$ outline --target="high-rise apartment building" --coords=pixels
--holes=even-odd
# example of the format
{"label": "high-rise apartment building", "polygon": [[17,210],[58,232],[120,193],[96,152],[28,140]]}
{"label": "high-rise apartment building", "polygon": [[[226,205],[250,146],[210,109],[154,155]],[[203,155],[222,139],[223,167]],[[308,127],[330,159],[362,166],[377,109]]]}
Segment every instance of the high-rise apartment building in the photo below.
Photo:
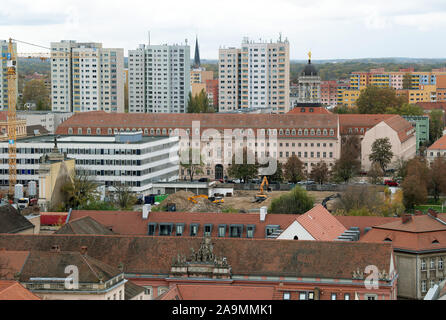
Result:
{"label": "high-rise apartment building", "polygon": [[219,50],[219,108],[220,112],[227,112],[241,109],[245,110],[250,109],[263,109],[275,113],[284,113],[289,111],[290,107],[289,90],[290,65],[289,64],[289,44],[288,40],[282,41],[280,38],[276,43],[270,42],[254,42],[245,37],[242,43],[241,49],[232,48]]}
{"label": "high-rise apartment building", "polygon": [[73,40],[64,40],[60,42],[51,43],[51,90],[52,110],[56,112],[85,112],[102,110],[108,112],[124,112],[124,81],[123,77],[124,69],[124,50],[121,48],[102,48],[102,43],[78,43]]}
{"label": "high-rise apartment building", "polygon": [[[0,110],[8,110],[8,90],[7,67],[8,44],[8,41],[4,40],[0,40],[0,55],[2,59],[0,61],[1,65],[0,74]],[[13,49],[16,56],[17,54],[17,48],[16,43],[13,43]],[[16,88],[18,88],[18,81],[16,78]],[[16,91],[16,101],[17,99],[17,89]]]}
{"label": "high-rise apartment building", "polygon": [[129,112],[136,113],[185,113],[187,110],[188,96],[191,89],[190,80],[190,47],[187,45],[140,45],[138,49],[129,51]]}

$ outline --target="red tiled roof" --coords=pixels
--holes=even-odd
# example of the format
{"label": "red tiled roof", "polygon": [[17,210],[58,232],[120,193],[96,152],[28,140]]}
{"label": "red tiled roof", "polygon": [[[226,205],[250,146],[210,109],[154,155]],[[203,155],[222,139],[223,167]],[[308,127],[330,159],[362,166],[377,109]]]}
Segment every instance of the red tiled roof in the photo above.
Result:
{"label": "red tiled roof", "polygon": [[446,112],[446,102],[418,102],[416,104],[425,110],[433,110],[438,109],[445,110]]}
{"label": "red tiled roof", "polygon": [[181,300],[257,300],[273,300],[275,289],[273,286],[252,286],[230,285],[219,285],[213,284],[205,285],[183,284],[185,285],[176,284],[165,294],[159,298],[162,300],[176,300],[177,298]]}
{"label": "red tiled roof", "polygon": [[[204,224],[213,224],[211,235],[213,237],[218,237],[218,225],[224,224],[228,227],[232,224],[240,224],[244,225],[243,235],[246,235],[246,225],[255,225],[254,238],[261,239],[265,239],[265,229],[267,225],[278,225],[283,229],[289,226],[299,215],[281,214],[267,214],[264,222],[260,220],[260,213],[254,213],[245,214],[237,213],[195,213],[173,212],[150,212],[149,216],[147,220],[142,220],[142,212],[121,212],[99,211],[73,211],[71,214],[71,219],[77,219],[87,216],[91,217],[106,227],[111,227],[113,232],[123,235],[147,235],[148,229],[148,223],[173,223],[171,224],[181,223],[185,223],[185,235],[188,235],[190,225],[195,223],[199,224],[198,236],[202,238],[204,230]],[[175,235],[175,227],[173,231]],[[157,229],[157,236],[159,230]]]}
{"label": "red tiled roof", "polygon": [[348,134],[348,128],[363,128],[368,129],[372,128],[378,124],[384,122],[397,132],[399,138],[402,143],[414,135],[413,134],[407,135],[407,132],[413,128],[412,124],[399,115],[389,114],[339,114],[340,130],[341,134]]}
{"label": "red tiled roof", "polygon": [[311,210],[300,216],[296,219],[316,240],[325,241],[331,241],[335,240],[339,236],[346,231],[345,227],[327,210],[323,206],[319,204]]}
{"label": "red tiled roof", "polygon": [[349,229],[353,227],[359,227],[362,236],[364,234],[365,228],[369,228],[398,220],[401,218],[391,217],[366,216],[334,216],[345,228]]}
{"label": "red tiled roof", "polygon": [[19,283],[15,281],[0,280],[0,300],[41,300],[40,298],[25,288]]}
{"label": "red tiled roof", "polygon": [[10,280],[14,280],[16,275],[21,272],[22,269],[29,256],[29,251],[14,251],[0,250],[0,278]]}
{"label": "red tiled roof", "polygon": [[446,150],[446,135],[436,141],[433,145],[428,148],[428,150]]}
{"label": "red tiled roof", "polygon": [[[76,134],[76,128],[93,128],[92,134],[96,134],[95,128],[127,128],[131,129],[156,128],[178,128],[182,129],[191,128],[193,121],[200,121],[200,129],[214,128],[218,130],[227,129],[247,128],[258,129],[303,128],[337,129],[338,124],[337,115],[331,114],[251,114],[230,114],[212,113],[190,114],[192,113],[180,114],[155,113],[145,114],[127,113],[123,114],[109,113],[101,111],[94,111],[74,114],[57,128],[56,134],[68,135],[68,128],[73,128]],[[108,134],[103,129],[100,134]]]}
{"label": "red tiled roof", "polygon": [[[389,239],[395,249],[417,251],[425,251],[442,249],[446,249],[446,226],[432,218],[426,215],[421,215],[419,216],[412,216],[412,220],[406,223],[403,223],[401,218],[397,221],[378,226],[376,226],[361,239],[361,242],[384,242]],[[441,220],[446,221],[446,213],[438,216]]]}
{"label": "red tiled roof", "polygon": [[[332,114],[332,112],[331,112],[324,107],[323,106],[319,107],[299,107],[299,106],[294,108],[287,113],[288,115],[291,114]],[[311,113],[308,108],[312,108],[313,110]],[[304,113],[303,111],[302,113],[302,109],[305,109]]]}
{"label": "red tiled roof", "polygon": [[[270,240],[221,238],[212,238],[213,251],[216,256],[226,257],[234,275],[309,277],[337,279],[352,279],[354,270],[363,270],[370,265],[374,265],[380,270],[390,271],[390,265],[393,250],[391,244],[382,243],[303,241],[284,240],[280,241]],[[122,262],[125,273],[136,274],[170,274],[173,259],[179,253],[189,255],[192,248],[198,249],[202,241],[201,237],[165,237],[129,236],[51,235],[32,235],[0,234],[0,246],[10,250],[16,250],[45,251],[57,244],[61,251],[76,251],[83,246],[88,247],[88,256],[99,260],[108,265],[115,266]]]}

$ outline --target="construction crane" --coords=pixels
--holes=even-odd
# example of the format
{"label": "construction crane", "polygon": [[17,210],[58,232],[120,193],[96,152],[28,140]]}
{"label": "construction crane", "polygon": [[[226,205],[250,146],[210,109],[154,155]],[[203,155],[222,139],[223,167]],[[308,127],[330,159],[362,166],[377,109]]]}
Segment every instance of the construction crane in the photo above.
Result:
{"label": "construction crane", "polygon": [[[50,58],[51,54],[41,53],[18,54],[14,52],[14,43],[20,42],[26,44],[50,50],[51,48],[46,47],[18,40],[10,38],[8,44],[8,51],[5,57],[1,59],[6,59],[8,91],[8,108],[7,115],[8,137],[8,151],[9,157],[8,161],[9,167],[9,190],[8,194],[10,199],[14,198],[15,187],[17,180],[17,149],[16,145],[17,129],[17,120],[16,116],[17,100],[17,56],[24,58],[38,58],[43,61]],[[66,53],[71,59],[71,52]]]}

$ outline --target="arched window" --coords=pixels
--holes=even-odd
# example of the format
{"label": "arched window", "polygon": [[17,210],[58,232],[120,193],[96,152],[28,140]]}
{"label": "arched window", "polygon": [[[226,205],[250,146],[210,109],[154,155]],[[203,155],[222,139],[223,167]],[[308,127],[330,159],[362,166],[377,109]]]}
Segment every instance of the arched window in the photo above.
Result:
{"label": "arched window", "polygon": [[118,134],[118,131],[120,131],[116,128],[113,129],[114,134]]}
{"label": "arched window", "polygon": [[68,128],[68,134],[73,134],[73,129],[72,128]]}
{"label": "arched window", "polygon": [[313,137],[315,134],[315,130],[313,129],[312,128],[310,133]]}
{"label": "arched window", "polygon": [[302,129],[299,129],[298,131],[298,135],[302,135]]}
{"label": "arched window", "polygon": [[113,130],[110,128],[108,128],[108,135],[112,135]]}
{"label": "arched window", "polygon": [[328,133],[327,129],[324,129],[323,131],[323,135],[326,136],[328,135]]}
{"label": "arched window", "polygon": [[90,135],[91,133],[91,128],[87,128],[87,134]]}
{"label": "arched window", "polygon": [[333,136],[334,135],[334,131],[332,128],[330,131],[330,136]]}
{"label": "arched window", "polygon": [[96,134],[99,135],[101,134],[101,129],[99,128],[96,129]]}
{"label": "arched window", "polygon": [[296,135],[296,131],[294,128],[291,133],[293,136]]}
{"label": "arched window", "polygon": [[156,129],[156,134],[159,135],[160,135],[161,132],[159,128]]}
{"label": "arched window", "polygon": [[283,129],[280,129],[279,134],[279,135],[283,135]]}
{"label": "arched window", "polygon": [[319,136],[321,135],[321,131],[322,130],[318,129],[316,134]]}
{"label": "arched window", "polygon": [[308,129],[305,129],[304,131],[304,135],[308,135]]}
{"label": "arched window", "polygon": [[144,130],[144,134],[147,135],[148,135],[148,130],[146,127]]}
{"label": "arched window", "polygon": [[162,134],[165,135],[167,134],[167,131],[164,127],[162,130]]}
{"label": "arched window", "polygon": [[133,127],[132,132],[136,132],[137,131],[135,127],[134,129]]}
{"label": "arched window", "polygon": [[286,135],[290,135],[290,130],[288,128],[286,131]]}
{"label": "arched window", "polygon": [[154,135],[154,130],[152,127],[150,130],[150,134],[153,135]]}

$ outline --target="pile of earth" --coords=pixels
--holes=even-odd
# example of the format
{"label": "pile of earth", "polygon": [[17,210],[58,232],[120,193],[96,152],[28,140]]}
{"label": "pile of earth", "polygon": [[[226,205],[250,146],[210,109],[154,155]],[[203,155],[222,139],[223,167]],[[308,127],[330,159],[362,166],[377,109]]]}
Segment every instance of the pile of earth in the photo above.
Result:
{"label": "pile of earth", "polygon": [[170,195],[163,201],[159,204],[162,208],[166,208],[168,204],[175,204],[177,213],[178,212],[221,212],[221,206],[213,203],[206,198],[198,197],[200,198],[195,198],[196,203],[188,199],[195,196],[195,194],[191,192],[187,191],[180,191]]}

